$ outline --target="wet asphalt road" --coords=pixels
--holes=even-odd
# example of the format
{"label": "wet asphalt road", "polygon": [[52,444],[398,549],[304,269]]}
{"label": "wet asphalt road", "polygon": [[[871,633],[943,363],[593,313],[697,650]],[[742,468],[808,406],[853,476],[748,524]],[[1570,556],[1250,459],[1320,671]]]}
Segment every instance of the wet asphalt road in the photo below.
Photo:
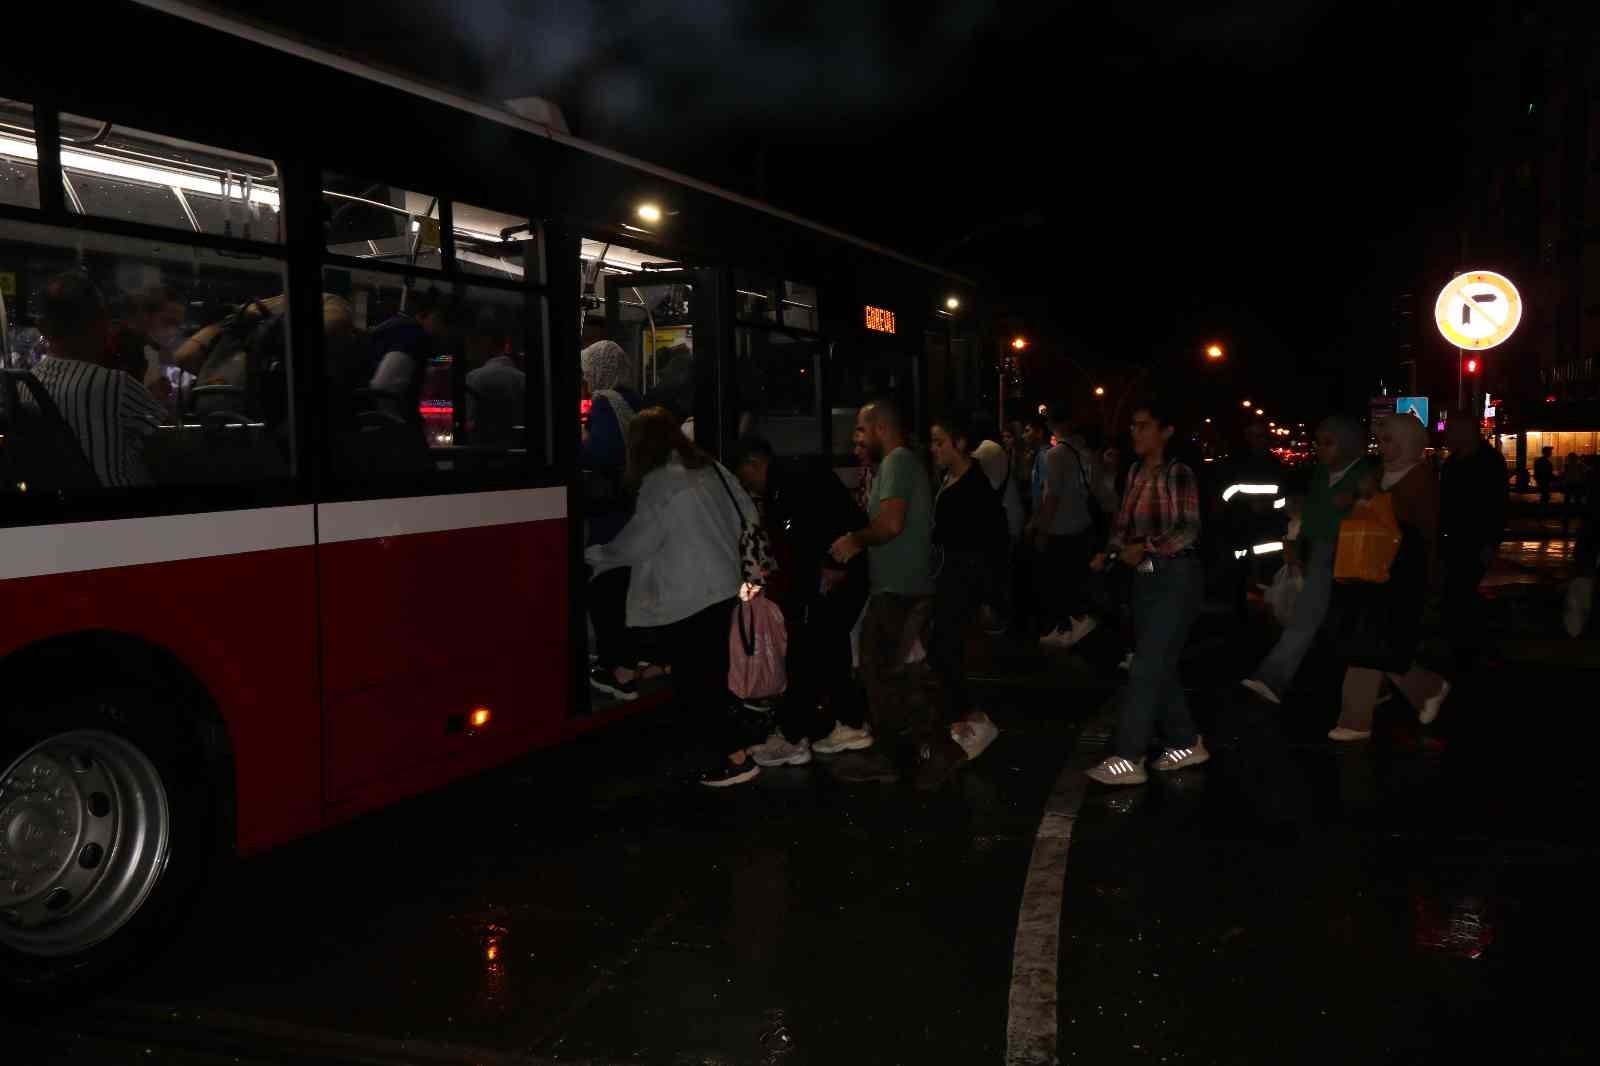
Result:
{"label": "wet asphalt road", "polygon": [[[1089,757],[1116,671],[1015,653],[998,657],[984,696],[1004,735],[947,790],[927,797],[902,786],[837,784],[822,764],[766,772],[749,786],[715,793],[674,782],[690,742],[663,716],[626,724],[240,866],[201,901],[184,938],[143,973],[85,1008],[9,1030],[9,1062],[334,1063],[1003,1063],[1019,901],[1044,801],[1068,760]],[[1447,1062],[1494,1053],[1509,1062],[1591,1057],[1583,963],[1600,945],[1592,923],[1593,695],[1596,665],[1592,643],[1559,643],[1550,624],[1549,551],[1513,542],[1491,583],[1508,662],[1468,679],[1427,733],[1391,703],[1372,743],[1336,750],[1321,737],[1334,716],[1338,674],[1313,660],[1300,698],[1272,711],[1226,688],[1270,637],[1209,621],[1185,669],[1215,757],[1209,765],[1134,790],[1087,790],[1065,870],[1060,937],[1058,1048],[1061,1062]]]}

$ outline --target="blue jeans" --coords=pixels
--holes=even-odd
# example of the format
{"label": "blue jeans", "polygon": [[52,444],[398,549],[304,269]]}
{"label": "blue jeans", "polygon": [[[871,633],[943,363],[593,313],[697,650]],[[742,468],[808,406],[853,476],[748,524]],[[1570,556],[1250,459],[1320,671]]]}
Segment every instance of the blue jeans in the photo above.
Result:
{"label": "blue jeans", "polygon": [[1267,685],[1280,699],[1284,697],[1304,659],[1312,647],[1329,611],[1333,581],[1333,572],[1337,543],[1333,541],[1313,541],[1304,564],[1305,583],[1296,601],[1292,620],[1273,649],[1251,676]]}
{"label": "blue jeans", "polygon": [[1180,678],[1178,662],[1192,626],[1200,611],[1204,589],[1202,564],[1197,557],[1189,556],[1172,559],[1157,559],[1154,573],[1134,573],[1132,594],[1136,634],[1131,676],[1113,747],[1118,755],[1135,761],[1144,756],[1154,735],[1167,747],[1191,747],[1198,738]]}

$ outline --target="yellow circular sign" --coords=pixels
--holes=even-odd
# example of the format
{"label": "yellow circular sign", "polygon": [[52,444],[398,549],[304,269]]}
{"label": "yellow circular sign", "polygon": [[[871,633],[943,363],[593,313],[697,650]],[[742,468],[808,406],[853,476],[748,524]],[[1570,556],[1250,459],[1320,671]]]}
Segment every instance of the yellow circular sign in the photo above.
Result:
{"label": "yellow circular sign", "polygon": [[1508,278],[1490,271],[1472,271],[1457,276],[1441,292],[1436,303],[1436,323],[1444,338],[1458,348],[1476,350],[1493,348],[1507,340],[1521,321],[1522,303],[1518,291]]}

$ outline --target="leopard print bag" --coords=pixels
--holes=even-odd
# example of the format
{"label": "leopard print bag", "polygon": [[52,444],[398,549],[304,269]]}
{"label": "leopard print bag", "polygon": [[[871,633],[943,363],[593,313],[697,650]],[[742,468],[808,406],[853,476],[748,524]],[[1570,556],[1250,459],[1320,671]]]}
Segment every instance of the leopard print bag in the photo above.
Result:
{"label": "leopard print bag", "polygon": [[734,496],[719,464],[713,462],[712,467],[717,474],[741,523],[738,545],[742,580],[748,584],[763,588],[779,570],[768,532],[760,524],[748,521]]}

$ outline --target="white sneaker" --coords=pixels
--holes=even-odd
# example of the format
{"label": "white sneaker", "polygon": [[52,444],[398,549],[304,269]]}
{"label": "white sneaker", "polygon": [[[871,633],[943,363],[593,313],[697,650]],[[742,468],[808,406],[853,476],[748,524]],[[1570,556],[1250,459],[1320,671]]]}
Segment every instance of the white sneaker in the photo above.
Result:
{"label": "white sneaker", "polygon": [[1433,696],[1427,698],[1419,712],[1419,722],[1423,725],[1429,725],[1436,719],[1443,704],[1452,689],[1448,681],[1444,681],[1438,693]]}
{"label": "white sneaker", "polygon": [[1000,733],[999,729],[986,714],[979,712],[966,721],[967,731],[964,733],[958,732],[958,727],[953,725],[951,729],[952,739],[961,747],[970,762],[981,755]]}
{"label": "white sneaker", "polygon": [[1089,778],[1102,784],[1110,786],[1136,785],[1145,783],[1148,779],[1142,757],[1136,761],[1117,756],[1110,756],[1094,767],[1085,772]]}
{"label": "white sneaker", "polygon": [[1275,692],[1263,682],[1255,679],[1245,679],[1240,682],[1241,686],[1261,697],[1274,705],[1281,705],[1281,701]]}
{"label": "white sneaker", "polygon": [[1098,628],[1098,620],[1091,616],[1083,616],[1072,620],[1071,627],[1056,646],[1063,649],[1069,648],[1076,644]]}
{"label": "white sneaker", "polygon": [[869,727],[858,728],[848,727],[836,722],[834,729],[828,736],[811,744],[811,750],[818,754],[830,755],[845,751],[864,750],[873,747],[874,739]]}
{"label": "white sneaker", "polygon": [[1168,748],[1155,760],[1153,767],[1156,771],[1166,773],[1202,764],[1208,761],[1210,756],[1203,743],[1203,738],[1197,737],[1193,747]]}
{"label": "white sneaker", "polygon": [[764,743],[747,749],[750,755],[758,765],[763,767],[790,766],[803,765],[813,760],[809,741],[803,737],[798,743],[790,744],[781,733],[775,732]]}
{"label": "white sneaker", "polygon": [[1368,739],[1371,735],[1371,731],[1358,731],[1342,727],[1336,727],[1327,734],[1329,739],[1340,742],[1352,742]]}
{"label": "white sneaker", "polygon": [[1134,656],[1132,651],[1129,651],[1119,663],[1117,668],[1122,672],[1131,673]]}

